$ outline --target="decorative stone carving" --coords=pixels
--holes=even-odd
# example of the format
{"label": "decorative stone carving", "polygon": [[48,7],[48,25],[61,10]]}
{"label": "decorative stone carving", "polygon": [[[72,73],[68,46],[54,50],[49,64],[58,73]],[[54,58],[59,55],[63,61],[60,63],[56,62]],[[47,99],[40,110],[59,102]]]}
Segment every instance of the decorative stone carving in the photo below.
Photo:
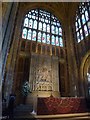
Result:
{"label": "decorative stone carving", "polygon": [[[59,83],[58,68],[58,61],[57,57],[55,58],[54,58],[50,56],[40,55],[36,54],[32,54],[31,57],[30,73],[29,80],[31,87],[33,91],[59,91]],[[54,86],[56,87],[53,87]]]}

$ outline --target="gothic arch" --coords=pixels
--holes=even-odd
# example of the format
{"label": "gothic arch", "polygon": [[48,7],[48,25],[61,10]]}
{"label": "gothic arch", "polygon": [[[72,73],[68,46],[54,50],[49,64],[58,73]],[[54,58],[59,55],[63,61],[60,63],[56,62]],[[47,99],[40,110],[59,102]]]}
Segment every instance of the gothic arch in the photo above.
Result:
{"label": "gothic arch", "polygon": [[[28,5],[27,3],[21,3],[21,6],[23,4],[23,7],[20,7],[21,10],[19,11],[23,11],[22,15],[23,13],[23,18],[21,19],[23,19],[27,12],[33,9],[37,9],[38,8],[48,10],[46,11],[50,12],[58,18],[58,21],[59,19],[62,24],[63,20],[63,16],[64,12],[63,14],[61,9],[61,12],[59,8],[59,11],[56,6],[53,4],[53,5],[49,3],[34,3],[30,5],[31,4]],[[24,8],[24,9],[23,10],[23,8]]]}
{"label": "gothic arch", "polygon": [[88,91],[87,87],[88,87],[87,74],[88,70],[90,67],[90,49],[84,57],[83,57],[80,68],[80,76],[82,87],[83,95],[87,97],[88,95]]}

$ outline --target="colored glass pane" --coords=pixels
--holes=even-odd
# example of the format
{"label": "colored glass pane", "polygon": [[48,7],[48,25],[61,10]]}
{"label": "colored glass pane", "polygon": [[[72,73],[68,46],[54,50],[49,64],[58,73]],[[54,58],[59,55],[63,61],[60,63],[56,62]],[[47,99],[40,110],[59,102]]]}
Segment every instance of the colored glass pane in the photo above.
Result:
{"label": "colored glass pane", "polygon": [[33,24],[33,20],[31,18],[29,21],[29,28],[32,28]]}
{"label": "colored glass pane", "polygon": [[75,22],[76,30],[77,32],[78,28],[78,24],[79,23]]}
{"label": "colored glass pane", "polygon": [[28,27],[28,18],[25,18],[24,22],[24,26],[27,27]]}
{"label": "colored glass pane", "polygon": [[81,40],[83,40],[83,36],[82,29],[80,29],[80,36]]}
{"label": "colored glass pane", "polygon": [[58,36],[56,36],[56,46],[59,46]]}
{"label": "colored glass pane", "polygon": [[45,19],[41,18],[41,21],[44,22],[44,20]]}
{"label": "colored glass pane", "polygon": [[90,20],[89,19],[89,16],[87,10],[85,12],[86,21]]}
{"label": "colored glass pane", "polygon": [[78,31],[77,33],[77,39],[79,43],[80,41],[80,35]]}
{"label": "colored glass pane", "polygon": [[43,23],[43,31],[46,31],[46,25],[47,24]]}
{"label": "colored glass pane", "polygon": [[45,22],[48,23],[48,19],[45,19]]}
{"label": "colored glass pane", "polygon": [[51,44],[54,45],[55,45],[55,38],[53,34],[52,37],[51,42],[52,40]]}
{"label": "colored glass pane", "polygon": [[33,28],[36,29],[37,29],[37,21],[35,19],[34,22]]}
{"label": "colored glass pane", "polygon": [[58,34],[58,27],[56,27],[56,34]]}
{"label": "colored glass pane", "polygon": [[39,30],[42,30],[42,24],[43,23],[39,22]]}
{"label": "colored glass pane", "polygon": [[60,23],[58,21],[57,24],[58,28],[60,25]]}
{"label": "colored glass pane", "polygon": [[62,37],[59,38],[59,43],[62,48],[63,46],[63,44]]}
{"label": "colored glass pane", "polygon": [[54,35],[55,33],[55,28],[53,24],[51,30]]}
{"label": "colored glass pane", "polygon": [[28,16],[31,18],[31,15]]}
{"label": "colored glass pane", "polygon": [[50,44],[50,36],[51,35],[47,34],[47,44]]}
{"label": "colored glass pane", "polygon": [[22,34],[22,38],[26,39],[27,35],[27,30],[28,29],[24,28]]}
{"label": "colored glass pane", "polygon": [[32,36],[31,32],[32,34],[31,30],[32,29],[28,30],[28,34],[27,39],[31,40],[31,34]]}
{"label": "colored glass pane", "polygon": [[81,28],[81,23],[79,18],[78,21],[79,28]]}
{"label": "colored glass pane", "polygon": [[29,19],[30,17],[29,16],[31,15],[28,14]]}
{"label": "colored glass pane", "polygon": [[89,32],[90,34],[90,22],[87,23],[87,24]]}
{"label": "colored glass pane", "polygon": [[28,13],[31,14],[31,12]]}
{"label": "colored glass pane", "polygon": [[47,24],[47,32],[50,32],[50,26],[51,25]]}
{"label": "colored glass pane", "polygon": [[50,23],[50,20],[48,20],[48,23]]}
{"label": "colored glass pane", "polygon": [[62,35],[62,30],[63,29],[59,28],[59,35],[63,36]]}
{"label": "colored glass pane", "polygon": [[82,14],[82,24],[85,24],[86,20],[85,19],[84,14]]}
{"label": "colored glass pane", "polygon": [[88,32],[87,27],[85,24],[84,29],[85,36],[88,36]]}
{"label": "colored glass pane", "polygon": [[36,41],[36,31],[33,31],[32,38],[33,41]]}
{"label": "colored glass pane", "polygon": [[38,42],[41,42],[41,32],[39,32],[38,35]]}
{"label": "colored glass pane", "polygon": [[53,25],[56,25],[56,22],[53,22]]}
{"label": "colored glass pane", "polygon": [[85,10],[84,11],[84,6],[83,8],[80,7],[81,10],[82,8],[81,12],[81,14],[83,14]]}
{"label": "colored glass pane", "polygon": [[42,42],[45,43],[46,43],[46,35],[47,34],[43,33],[42,38]]}

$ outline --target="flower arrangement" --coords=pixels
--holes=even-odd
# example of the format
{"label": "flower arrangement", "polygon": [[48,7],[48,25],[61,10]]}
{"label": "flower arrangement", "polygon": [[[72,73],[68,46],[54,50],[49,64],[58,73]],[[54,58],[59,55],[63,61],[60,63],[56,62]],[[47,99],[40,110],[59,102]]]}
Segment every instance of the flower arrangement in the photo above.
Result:
{"label": "flower arrangement", "polygon": [[27,80],[22,86],[22,92],[23,96],[26,96],[31,92],[29,82]]}

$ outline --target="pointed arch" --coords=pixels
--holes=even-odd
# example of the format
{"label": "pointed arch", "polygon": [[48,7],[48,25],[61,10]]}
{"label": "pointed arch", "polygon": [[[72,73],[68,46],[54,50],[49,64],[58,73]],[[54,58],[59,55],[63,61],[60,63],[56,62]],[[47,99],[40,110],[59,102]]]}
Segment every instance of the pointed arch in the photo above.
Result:
{"label": "pointed arch", "polygon": [[[50,44],[56,46],[54,45],[58,46],[63,47],[63,43],[62,41],[62,45],[60,44],[59,39],[60,37],[63,41],[62,27],[61,23],[60,22],[56,16],[49,12],[45,10],[41,9],[32,9],[32,10],[28,12],[25,16],[23,25],[22,34],[22,38],[25,39],[34,41],[41,42],[43,44]],[[23,31],[25,35],[25,37],[23,37],[23,36]],[[27,31],[27,32],[25,31],[26,29]]]}

